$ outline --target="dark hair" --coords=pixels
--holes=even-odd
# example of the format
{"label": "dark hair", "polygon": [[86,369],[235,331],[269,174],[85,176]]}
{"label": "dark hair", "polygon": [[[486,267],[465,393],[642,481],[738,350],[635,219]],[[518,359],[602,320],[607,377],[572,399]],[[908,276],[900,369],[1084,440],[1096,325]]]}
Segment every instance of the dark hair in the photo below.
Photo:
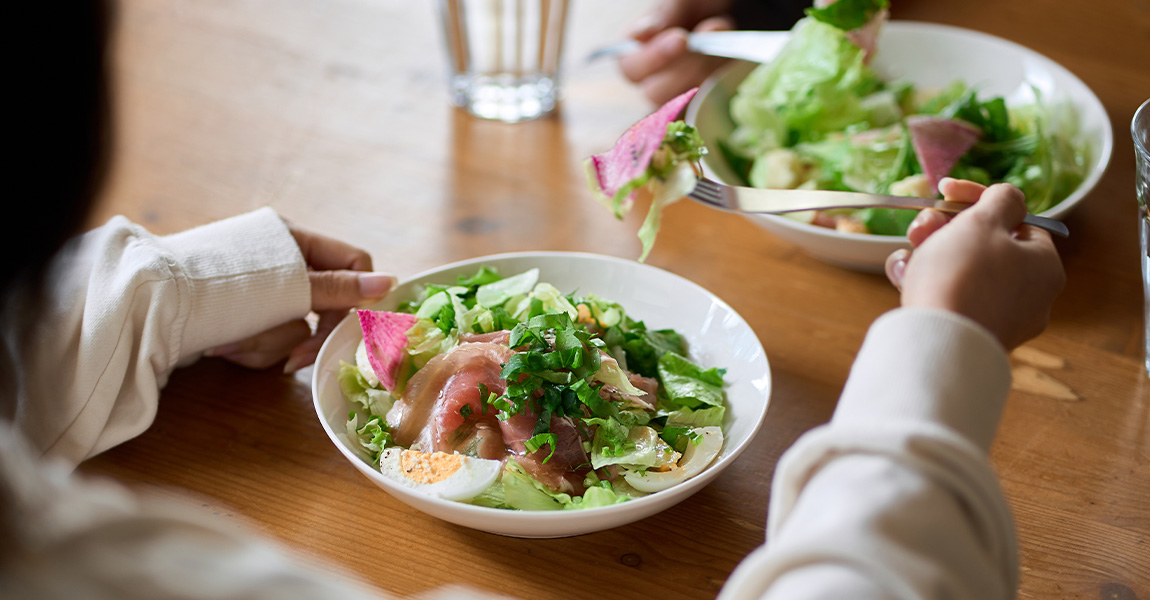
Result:
{"label": "dark hair", "polygon": [[10,191],[9,206],[21,205],[9,211],[8,229],[0,238],[0,291],[7,306],[9,295],[19,290],[37,293],[46,265],[61,246],[83,226],[91,206],[103,185],[108,167],[111,141],[111,116],[106,64],[106,49],[109,36],[110,8],[105,0],[84,0],[70,3],[30,2],[13,12],[32,16],[15,20],[30,27],[22,34],[32,45],[11,63],[17,75],[8,87],[10,99],[14,99],[19,110],[8,114],[15,136],[13,147],[20,158],[9,174],[12,182],[21,181],[20,193]]}
{"label": "dark hair", "polygon": [[0,420],[13,418],[18,388],[15,359],[32,339],[34,328],[25,326],[39,318],[46,266],[69,238],[79,232],[103,185],[110,160],[112,124],[106,58],[112,15],[109,0],[81,0],[67,3],[28,2],[11,11],[24,39],[31,44],[10,63],[8,95],[18,109],[7,114],[12,135],[5,140],[18,158],[8,172],[6,231],[0,232],[0,326],[15,328],[0,337]]}

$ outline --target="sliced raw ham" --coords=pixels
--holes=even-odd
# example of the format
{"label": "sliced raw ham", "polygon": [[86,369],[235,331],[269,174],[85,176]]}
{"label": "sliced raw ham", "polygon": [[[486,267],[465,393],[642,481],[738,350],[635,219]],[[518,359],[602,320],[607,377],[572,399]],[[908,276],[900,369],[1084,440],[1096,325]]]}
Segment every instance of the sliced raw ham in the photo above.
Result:
{"label": "sliced raw ham", "polygon": [[515,415],[500,423],[504,441],[516,460],[528,474],[553,490],[569,493],[583,493],[582,479],[587,469],[579,469],[590,462],[576,427],[571,417],[551,417],[550,432],[556,435],[557,440],[554,454],[547,444],[531,454],[526,451],[525,442],[532,437],[538,415],[529,409],[526,413]]}
{"label": "sliced raw ham", "polygon": [[[657,379],[644,377],[636,373],[624,371],[629,384],[642,393],[627,393],[609,384],[603,385],[599,390],[599,394],[602,399],[609,402],[617,402],[624,406],[632,406],[642,408],[646,410],[654,410],[656,405],[658,387],[659,383]],[[615,360],[608,357],[603,360]]]}
{"label": "sliced raw ham", "polygon": [[937,194],[939,181],[948,175],[960,159],[979,139],[982,133],[978,127],[964,121],[928,115],[913,115],[906,119],[911,139],[918,161],[930,183],[932,194]]}
{"label": "sliced raw ham", "polygon": [[[489,408],[484,412],[478,384],[483,383],[489,391],[498,395],[505,391],[507,385],[500,377],[502,366],[514,353],[507,346],[488,342],[460,344],[447,353],[434,357],[412,377],[386,417],[396,444],[406,447],[418,442],[423,451],[464,451],[470,446],[482,458],[500,459],[504,453],[503,441],[492,435],[498,427],[495,411]],[[465,419],[460,412],[465,405],[470,407],[471,415]],[[466,422],[464,431],[458,431]]]}
{"label": "sliced raw ham", "polygon": [[370,365],[381,383],[390,394],[395,392],[398,371],[407,357],[405,350],[408,344],[406,333],[415,323],[417,319],[414,315],[382,311],[358,310],[358,314]]}
{"label": "sliced raw ham", "polygon": [[502,330],[489,333],[479,334],[465,332],[459,335],[459,343],[493,343],[505,345],[509,344],[510,334],[510,330]]}
{"label": "sliced raw ham", "polygon": [[655,378],[648,378],[633,372],[628,372],[628,379],[632,385],[646,393],[644,399],[648,401],[653,409],[655,400],[657,396],[659,381]]}
{"label": "sliced raw ham", "polygon": [[674,98],[654,112],[636,123],[622,135],[610,151],[590,157],[589,162],[600,189],[607,198],[613,198],[624,185],[645,173],[650,165],[653,156],[665,137],[668,124],[676,120],[699,88],[694,88]]}

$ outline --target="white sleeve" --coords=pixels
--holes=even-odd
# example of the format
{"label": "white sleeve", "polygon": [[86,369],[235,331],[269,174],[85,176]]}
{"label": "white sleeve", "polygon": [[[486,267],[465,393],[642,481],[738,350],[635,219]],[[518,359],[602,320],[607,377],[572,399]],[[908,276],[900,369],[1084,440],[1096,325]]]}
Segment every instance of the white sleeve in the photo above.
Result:
{"label": "white sleeve", "polygon": [[945,311],[902,309],[886,314],[873,325],[857,357],[832,421],[804,435],[782,456],[773,481],[766,544],[748,556],[732,574],[719,599],[942,598],[961,600],[1012,598],[1017,585],[1018,560],[1012,520],[987,455],[1011,383],[1004,349],[987,331],[967,319]]}
{"label": "white sleeve", "polygon": [[[270,209],[263,209],[167,237],[156,236],[120,217],[71,241],[52,262],[34,326],[13,322],[4,324],[5,343],[15,360],[19,387],[13,420],[18,428],[45,455],[74,464],[140,434],[154,419],[160,390],[177,364],[195,358],[207,348],[244,338],[309,312],[310,290],[305,261],[284,222]],[[7,307],[5,319],[19,320],[21,311]]]}

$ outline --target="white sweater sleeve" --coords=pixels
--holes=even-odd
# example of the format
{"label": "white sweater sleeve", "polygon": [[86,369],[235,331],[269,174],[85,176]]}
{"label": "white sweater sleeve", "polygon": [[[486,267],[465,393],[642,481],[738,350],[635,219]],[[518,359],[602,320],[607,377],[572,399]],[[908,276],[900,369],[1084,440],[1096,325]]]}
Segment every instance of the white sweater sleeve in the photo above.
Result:
{"label": "white sweater sleeve", "polygon": [[[140,434],[154,420],[160,389],[176,366],[221,343],[241,339],[286,321],[306,315],[311,305],[306,265],[285,223],[270,209],[264,209],[166,237],[155,236],[120,216],[70,242],[51,265],[35,328],[30,331],[16,323],[5,323],[4,340],[15,360],[19,387],[14,417],[15,426],[45,455],[74,464]],[[16,310],[5,310],[7,319],[20,318]]]}
{"label": "white sweater sleeve", "polygon": [[965,318],[943,311],[900,309],[883,316],[873,325],[856,360],[832,421],[804,435],[781,459],[773,482],[766,544],[747,557],[728,581],[719,599],[765,598],[770,599],[891,598],[1012,599],[1017,583],[1017,552],[1012,520],[987,456],[1009,387],[1010,376],[1004,350],[987,331]]}

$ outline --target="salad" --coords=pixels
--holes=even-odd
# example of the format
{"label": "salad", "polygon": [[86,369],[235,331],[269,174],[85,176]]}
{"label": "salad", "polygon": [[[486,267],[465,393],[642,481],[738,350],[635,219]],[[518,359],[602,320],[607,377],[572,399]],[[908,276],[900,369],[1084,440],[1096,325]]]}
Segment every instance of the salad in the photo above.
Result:
{"label": "salad", "polygon": [[[1009,182],[1024,191],[1030,213],[1042,213],[1070,195],[1085,178],[1089,156],[1086,144],[1078,137],[1077,116],[1069,105],[1047,106],[1036,89],[1033,104],[1008,107],[1003,97],[981,98],[977,89],[959,80],[941,89],[922,89],[907,81],[884,81],[869,66],[886,13],[887,0],[844,0],[808,11],[808,17],[796,24],[788,42],[773,62],[759,66],[741,83],[729,107],[736,128],[719,149],[744,181],[755,187],[841,190],[935,198],[939,180],[948,176],[984,183]],[[876,208],[791,214],[796,218],[844,231],[901,236],[918,211]]]}
{"label": "salad", "polygon": [[[1024,191],[1030,213],[1042,213],[1068,197],[1085,179],[1090,158],[1088,146],[1078,132],[1078,116],[1070,104],[1046,105],[1035,88],[1033,103],[1008,107],[1003,97],[982,98],[976,88],[958,80],[941,89],[924,89],[906,81],[884,81],[869,65],[887,14],[888,0],[841,0],[816,4],[794,28],[789,39],[774,61],[759,66],[744,79],[730,103],[730,114],[736,126],[730,137],[711,150],[719,151],[744,184],[762,188],[821,189],[938,198],[938,181],[947,176],[983,183],[1009,182]],[[663,208],[692,191],[701,169],[697,163],[708,151],[694,127],[677,119],[697,90],[688,90],[630,128],[610,151],[590,157],[585,164],[592,195],[622,218],[636,197],[649,196],[651,206],[639,232],[644,260],[655,240]],[[904,236],[917,210],[870,208],[786,213],[788,217],[846,232]]]}
{"label": "salad", "polygon": [[621,305],[592,295],[564,294],[548,282],[540,282],[538,268],[508,277],[484,266],[471,276],[423,288],[413,302],[402,304],[396,312],[358,310],[363,336],[354,363],[341,363],[338,379],[343,395],[355,406],[346,423],[346,438],[355,452],[393,482],[437,497],[491,507],[524,510],[578,509],[612,505],[668,488],[701,473],[722,450],[726,401],[722,368],[700,366],[690,359],[684,338],[672,329],[652,330],[629,316]]}

